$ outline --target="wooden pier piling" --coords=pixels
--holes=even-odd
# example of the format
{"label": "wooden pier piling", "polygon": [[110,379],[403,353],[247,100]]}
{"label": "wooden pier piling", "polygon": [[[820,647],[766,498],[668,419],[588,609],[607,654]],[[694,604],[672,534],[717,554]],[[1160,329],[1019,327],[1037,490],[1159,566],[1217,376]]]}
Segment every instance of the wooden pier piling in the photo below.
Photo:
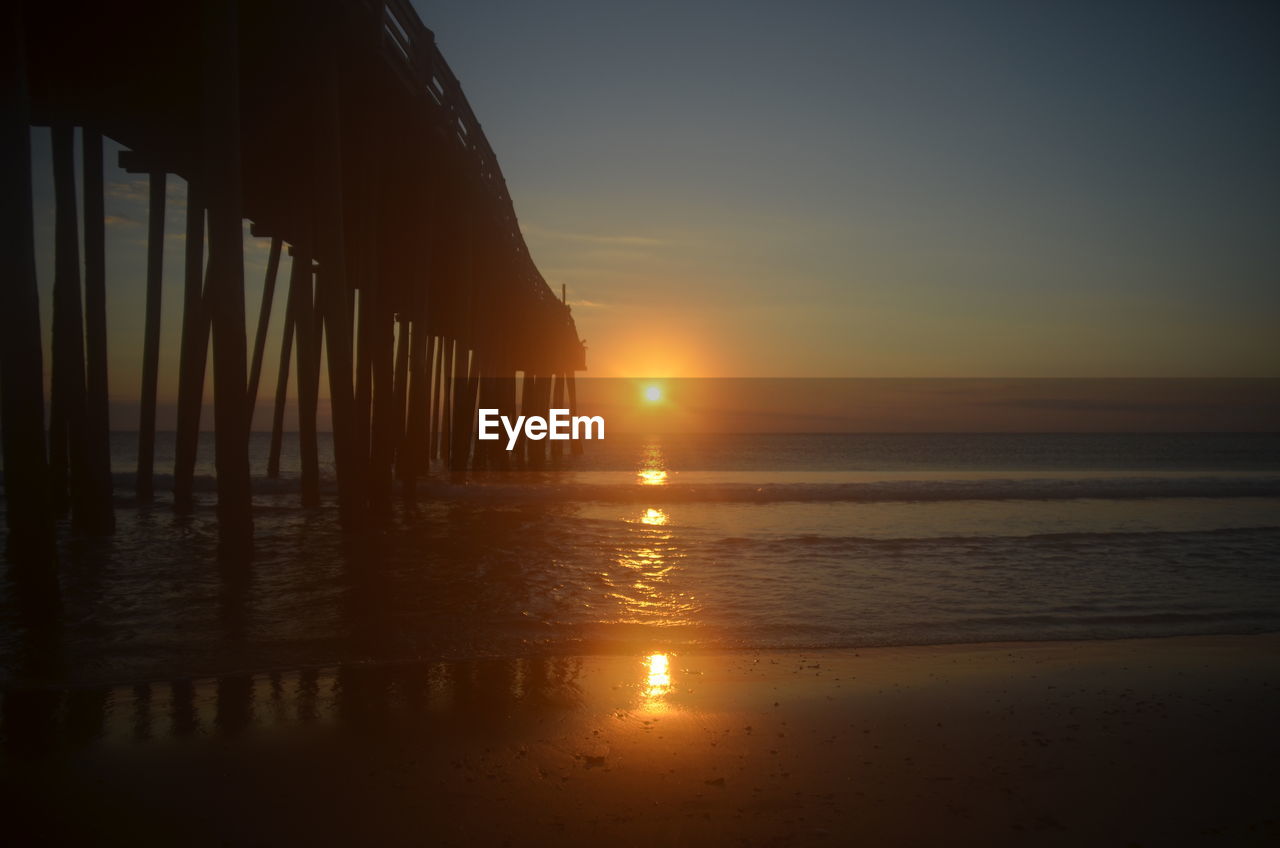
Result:
{"label": "wooden pier piling", "polygon": [[[564,408],[564,398],[565,390],[563,373],[551,375],[553,383],[552,390],[552,397],[550,406],[554,408]],[[564,445],[562,441],[551,441],[549,446],[551,456],[556,459],[562,458]]]}
{"label": "wooden pier piling", "polygon": [[209,318],[204,296],[204,275],[205,211],[201,180],[188,181],[184,254],[184,295],[179,367],[173,498],[175,509],[182,512],[192,509],[194,479],[209,341]]}
{"label": "wooden pier piling", "polygon": [[253,529],[248,450],[245,307],[244,302],[243,222],[238,48],[238,4],[232,0],[202,0],[203,95],[202,100],[202,160],[209,235],[209,265],[205,299],[210,318],[213,358],[215,444],[220,550],[229,557],[245,556],[251,550]]}
{"label": "wooden pier piling", "polygon": [[55,555],[44,420],[43,358],[35,261],[30,144],[30,113],[23,14],[20,4],[4,4],[0,11],[0,240],[0,367],[0,428],[5,472],[7,556],[11,563],[37,567],[51,576]]}
{"label": "wooden pier piling", "polygon": [[353,381],[354,355],[350,306],[351,291],[346,258],[342,176],[342,96],[338,70],[331,57],[321,72],[324,78],[317,102],[316,142],[317,186],[317,251],[320,267],[317,277],[317,303],[324,327],[335,470],[340,513],[345,525],[357,525],[362,518],[367,492],[364,482],[367,452],[359,446]]}
{"label": "wooden pier piling", "polygon": [[85,387],[83,317],[80,283],[80,259],[73,144],[75,132],[71,126],[59,125],[52,128],[52,148],[55,194],[55,258],[53,292],[51,387],[49,436],[51,494],[54,508],[59,515],[71,511],[73,523],[81,525],[86,515]]}
{"label": "wooden pier piling", "polygon": [[160,347],[162,282],[166,185],[166,175],[162,170],[149,174],[149,205],[146,280],[145,316],[137,470],[135,484],[136,499],[141,503],[151,502],[154,498],[153,469],[154,465],[158,379]]}
{"label": "wooden pier piling", "polygon": [[[564,374],[567,392],[568,408],[571,416],[576,416],[578,413],[575,373],[571,370]],[[583,452],[583,446],[581,440],[574,440],[570,442],[571,455],[581,455]]]}
{"label": "wooden pier piling", "polygon": [[395,423],[394,442],[395,479],[405,480],[408,424],[408,410],[410,367],[411,323],[406,314],[401,313],[396,315],[395,361],[393,371],[394,396],[393,401],[393,414]]}
{"label": "wooden pier piling", "polygon": [[250,370],[247,397],[247,418],[251,431],[258,393],[269,324],[281,255],[281,239],[277,236],[271,239],[268,263],[265,275],[260,309]]}
{"label": "wooden pier piling", "polygon": [[430,458],[429,422],[431,403],[430,341],[423,321],[415,316],[409,324],[408,355],[408,385],[404,387],[406,396],[405,436],[399,447],[397,462],[397,475],[407,496],[412,496],[415,491],[417,477],[424,471]]}
{"label": "wooden pier piling", "polygon": [[295,330],[294,311],[294,302],[292,296],[287,296],[283,331],[279,357],[277,383],[273,409],[272,426],[267,469],[267,478],[276,479],[280,476],[280,460],[283,442],[283,430]]}
{"label": "wooden pier piling", "polygon": [[317,419],[319,380],[319,354],[321,329],[317,320],[314,292],[314,272],[309,243],[303,242],[295,245],[291,269],[289,299],[294,321],[297,363],[300,490],[302,505],[310,507],[319,505],[319,473]]}
{"label": "wooden pier piling", "polygon": [[91,126],[82,129],[82,178],[84,189],[84,286],[86,373],[85,429],[89,496],[84,530],[91,533],[108,534],[115,530],[109,404],[105,249],[106,227],[103,135]]}

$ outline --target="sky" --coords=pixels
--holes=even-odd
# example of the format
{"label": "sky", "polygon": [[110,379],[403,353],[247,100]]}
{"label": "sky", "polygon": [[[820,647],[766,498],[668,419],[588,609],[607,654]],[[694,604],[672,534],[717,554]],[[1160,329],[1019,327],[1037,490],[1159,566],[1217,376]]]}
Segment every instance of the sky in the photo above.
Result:
{"label": "sky", "polygon": [[[458,78],[500,161],[531,254],[554,291],[566,286],[593,377],[1280,377],[1280,96],[1280,6],[1264,3],[829,3],[414,0]],[[114,167],[119,145],[107,142],[108,300],[112,399],[124,410],[136,403],[141,359],[148,179]],[[180,324],[185,184],[169,178],[161,349],[176,352]],[[33,130],[38,269],[45,337],[49,333],[53,210],[47,129]],[[246,308],[251,339],[262,287],[267,243],[246,236]],[[273,387],[284,299],[277,296],[268,343],[263,398]],[[161,428],[176,396],[176,355],[160,363]]]}
{"label": "sky", "polygon": [[500,160],[532,255],[553,289],[566,284],[594,376],[1274,376],[1280,373],[1280,237],[1280,6],[1258,3],[644,3],[414,0],[457,75]]}

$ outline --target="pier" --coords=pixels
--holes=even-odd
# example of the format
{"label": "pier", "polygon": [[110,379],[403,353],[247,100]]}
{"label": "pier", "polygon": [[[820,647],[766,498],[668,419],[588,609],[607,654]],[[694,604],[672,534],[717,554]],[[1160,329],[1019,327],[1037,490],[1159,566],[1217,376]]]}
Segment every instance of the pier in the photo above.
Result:
{"label": "pier", "polygon": [[[291,382],[299,402],[300,498],[308,506],[321,500],[316,428],[322,357],[328,374],[338,504],[344,526],[358,528],[399,490],[410,495],[433,461],[454,472],[543,461],[548,443],[527,441],[514,454],[472,438],[479,406],[538,414],[575,397],[574,373],[587,365],[569,306],[545,283],[525,245],[497,159],[435,39],[406,0],[203,0],[191,3],[13,3],[3,14],[3,125],[0,129],[3,282],[0,298],[5,483],[10,561],[40,563],[52,556],[55,523],[65,514],[83,533],[110,534],[114,525],[108,396],[132,394],[133,387],[108,386],[106,239],[104,217],[103,138],[123,144],[119,167],[150,179],[150,204],[136,496],[140,504],[154,499],[157,373],[162,361],[179,369],[173,504],[191,510],[196,449],[202,422],[214,424],[219,535],[227,554],[248,552],[253,536],[249,435],[255,406],[271,403],[273,428],[267,476],[278,476],[286,400]],[[56,210],[53,316],[40,315],[33,231],[30,127],[51,127]],[[159,338],[165,185],[170,174],[188,183],[181,338],[167,349]],[[254,236],[271,244],[261,303],[245,302],[244,221]],[[279,357],[265,349],[275,299],[286,306]],[[51,321],[49,418],[47,422],[41,321]],[[212,362],[212,419],[203,408],[206,366]],[[75,135],[80,135],[82,198],[77,198]],[[285,254],[292,258],[287,279],[277,279]]]}

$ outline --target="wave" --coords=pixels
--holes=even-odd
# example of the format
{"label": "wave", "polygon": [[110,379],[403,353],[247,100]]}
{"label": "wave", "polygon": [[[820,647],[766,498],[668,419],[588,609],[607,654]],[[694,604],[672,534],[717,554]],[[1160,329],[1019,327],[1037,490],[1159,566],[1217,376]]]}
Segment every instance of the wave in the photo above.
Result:
{"label": "wave", "polygon": [[757,537],[745,536],[730,536],[717,539],[713,544],[730,549],[741,547],[746,548],[769,545],[792,550],[839,548],[895,549],[910,545],[926,547],[959,546],[988,546],[994,544],[1042,545],[1060,549],[1073,543],[1086,544],[1094,543],[1147,545],[1164,543],[1185,544],[1198,541],[1221,542],[1236,539],[1249,542],[1264,538],[1275,543],[1280,526],[1253,526],[1187,530],[1169,530],[1087,531],[990,535],[966,535],[895,537],[839,536],[813,534]]}
{"label": "wave", "polygon": [[719,502],[737,503],[810,502],[925,502],[983,500],[1041,500],[1280,497],[1280,478],[1208,477],[1144,478],[924,480],[818,483],[684,483],[660,486],[618,485],[573,482],[560,484],[551,481],[532,483],[488,482],[465,486],[433,481],[420,487],[420,495],[445,499],[591,501],[638,503]]}
{"label": "wave", "polygon": [[[1018,478],[899,480],[864,482],[717,482],[658,485],[611,484],[576,481],[558,482],[552,477],[540,476],[535,480],[522,481],[518,471],[509,477],[453,482],[441,477],[427,477],[416,486],[419,499],[454,501],[542,501],[563,502],[586,501],[656,504],[710,502],[735,503],[814,502],[918,502],[1099,499],[1116,500],[1174,498],[1235,498],[1280,497],[1280,477],[1209,475],[1178,477]],[[251,490],[258,495],[284,495],[298,492],[300,484],[296,477],[268,478],[253,477]],[[134,474],[118,471],[114,476],[115,489],[119,495],[132,494]],[[192,482],[196,493],[216,492],[216,477],[198,474]],[[172,491],[172,474],[155,474],[154,485],[157,492]],[[326,495],[337,493],[333,475],[321,472],[320,489]]]}

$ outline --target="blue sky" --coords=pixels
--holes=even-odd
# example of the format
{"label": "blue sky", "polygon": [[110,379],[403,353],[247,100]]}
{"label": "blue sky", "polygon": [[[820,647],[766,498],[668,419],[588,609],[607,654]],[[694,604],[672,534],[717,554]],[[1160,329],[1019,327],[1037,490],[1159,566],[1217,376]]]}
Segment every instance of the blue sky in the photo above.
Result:
{"label": "blue sky", "polygon": [[1269,327],[1280,314],[1280,77],[1277,6],[1262,4],[793,3],[419,2],[415,4],[459,78],[499,157],[535,259],[552,285],[566,283],[595,368],[606,374],[953,376],[1204,376],[1277,374],[1280,350]]}

